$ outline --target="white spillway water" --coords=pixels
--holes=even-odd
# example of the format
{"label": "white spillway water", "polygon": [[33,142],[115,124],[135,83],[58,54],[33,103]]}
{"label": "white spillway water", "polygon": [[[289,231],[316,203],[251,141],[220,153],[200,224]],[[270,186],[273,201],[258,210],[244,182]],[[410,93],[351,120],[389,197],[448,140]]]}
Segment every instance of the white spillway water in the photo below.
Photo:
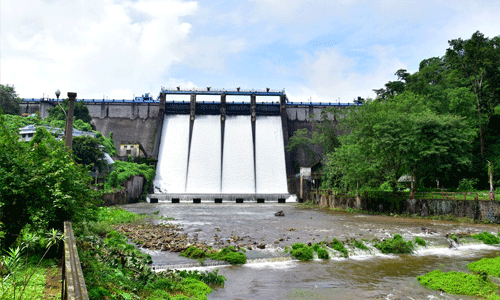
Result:
{"label": "white spillway water", "polygon": [[256,120],[256,126],[255,130],[256,140],[255,144],[256,154],[256,179],[257,193],[263,194],[268,193],[287,193],[287,184],[284,145],[281,118],[280,116],[259,116]]}
{"label": "white spillway water", "polygon": [[221,193],[221,124],[219,115],[209,115],[205,116],[196,116],[193,128],[189,161],[186,193]]}
{"label": "white spillway water", "polygon": [[225,123],[222,181],[222,193],[234,194],[241,193],[255,193],[254,163],[253,152],[253,144],[251,120],[251,116],[227,116]]}
{"label": "white spillway water", "polygon": [[158,164],[154,184],[156,192],[165,193],[185,193],[186,169],[188,156],[189,138],[189,128],[190,124],[189,115],[166,115],[164,119],[161,142],[159,151]]}

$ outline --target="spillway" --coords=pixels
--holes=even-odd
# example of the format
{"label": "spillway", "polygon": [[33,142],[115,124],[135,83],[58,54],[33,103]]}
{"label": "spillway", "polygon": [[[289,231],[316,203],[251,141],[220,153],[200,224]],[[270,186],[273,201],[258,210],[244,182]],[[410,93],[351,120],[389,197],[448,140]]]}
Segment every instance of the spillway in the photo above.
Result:
{"label": "spillway", "polygon": [[282,123],[280,116],[259,116],[253,121],[251,115],[231,115],[223,118],[219,115],[197,115],[192,119],[187,114],[167,114],[164,118],[157,168],[157,174],[154,182],[155,190],[155,195],[168,195],[162,199],[175,197],[185,199],[191,197],[223,198],[224,200],[240,198],[251,199],[266,198],[264,195],[275,195],[267,198],[281,199],[288,194],[287,187],[286,169]]}

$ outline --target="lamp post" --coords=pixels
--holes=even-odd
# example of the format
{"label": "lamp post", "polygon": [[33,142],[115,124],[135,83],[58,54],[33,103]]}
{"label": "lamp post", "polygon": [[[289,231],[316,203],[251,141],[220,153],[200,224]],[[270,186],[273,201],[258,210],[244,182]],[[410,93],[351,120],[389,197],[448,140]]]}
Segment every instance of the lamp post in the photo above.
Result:
{"label": "lamp post", "polygon": [[69,148],[67,149],[72,150],[72,142],[73,124],[74,104],[74,103],[76,99],[77,93],[72,92],[68,92],[69,104],[67,117],[66,121],[65,140],[65,145]]}

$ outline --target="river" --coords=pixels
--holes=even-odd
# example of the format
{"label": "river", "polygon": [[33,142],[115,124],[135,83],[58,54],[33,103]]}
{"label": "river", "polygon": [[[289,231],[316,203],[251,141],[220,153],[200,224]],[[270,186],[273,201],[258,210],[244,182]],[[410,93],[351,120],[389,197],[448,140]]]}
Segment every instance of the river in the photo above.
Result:
{"label": "river", "polygon": [[[464,238],[458,246],[450,248],[450,241],[444,236],[455,233],[479,233],[485,231],[497,234],[498,225],[472,224],[354,213],[314,208],[301,208],[295,203],[262,203],[226,203],[218,204],[201,202],[201,204],[183,203],[176,204],[166,203],[153,204],[147,203],[132,204],[123,206],[126,210],[137,213],[158,213],[159,217],[174,218],[168,222],[181,225],[189,236],[208,243],[215,248],[227,245],[239,245],[253,250],[247,250],[248,263],[242,266],[197,266],[198,262],[181,257],[176,253],[142,250],[152,255],[155,268],[160,269],[170,267],[208,270],[219,269],[219,273],[227,278],[225,287],[216,289],[209,295],[209,299],[420,299],[478,299],[474,297],[449,295],[423,288],[415,278],[435,269],[446,271],[467,271],[467,264],[484,257],[495,257],[500,254],[498,246],[489,246],[470,238]],[[282,250],[295,242],[310,243],[330,241],[334,238],[341,240],[351,239],[364,240],[369,250],[350,249],[349,259],[337,257],[327,260],[316,260],[305,262],[294,260]],[[413,255],[385,255],[371,247],[373,239],[391,238],[395,234],[401,234],[405,240],[413,240],[417,236],[426,240],[427,247],[418,247]],[[274,216],[277,211],[283,211],[284,217]],[[265,249],[258,249],[256,245],[265,245]]]}

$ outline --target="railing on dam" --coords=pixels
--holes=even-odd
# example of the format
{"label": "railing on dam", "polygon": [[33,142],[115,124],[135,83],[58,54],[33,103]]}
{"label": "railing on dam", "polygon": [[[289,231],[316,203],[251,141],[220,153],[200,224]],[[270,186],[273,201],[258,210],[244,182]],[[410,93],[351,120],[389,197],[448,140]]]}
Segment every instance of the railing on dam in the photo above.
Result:
{"label": "railing on dam", "polygon": [[[480,192],[458,192],[436,191],[432,191],[430,192],[415,192],[414,199],[423,200],[439,200],[475,200],[484,201],[493,200],[500,201],[500,195],[494,192],[490,200],[490,193],[486,191]],[[405,191],[390,192],[384,191],[366,191],[358,192],[354,191],[344,192],[329,190],[315,190],[311,193],[327,194],[330,195],[352,197],[361,196],[367,198],[410,198],[410,191]]]}
{"label": "railing on dam", "polygon": [[[77,99],[77,101],[81,101],[87,104],[100,103],[126,104],[137,103],[154,103],[159,104],[159,99],[147,99],[137,98],[135,99]],[[349,106],[361,106],[361,103],[352,103],[330,102],[286,102],[286,107],[303,106],[342,106],[340,107]],[[58,99],[54,98],[22,98],[22,102],[41,102],[56,103]],[[166,104],[189,104],[189,101],[167,101]],[[258,102],[258,104],[263,105],[275,105],[279,106],[279,102]],[[212,101],[197,101],[196,104],[213,104],[218,102]],[[248,102],[226,102],[229,104],[248,104]]]}
{"label": "railing on dam", "polygon": [[77,250],[71,222],[67,221],[64,224],[64,260],[62,281],[63,279],[62,288],[62,299],[67,300],[85,300],[89,299]]}

